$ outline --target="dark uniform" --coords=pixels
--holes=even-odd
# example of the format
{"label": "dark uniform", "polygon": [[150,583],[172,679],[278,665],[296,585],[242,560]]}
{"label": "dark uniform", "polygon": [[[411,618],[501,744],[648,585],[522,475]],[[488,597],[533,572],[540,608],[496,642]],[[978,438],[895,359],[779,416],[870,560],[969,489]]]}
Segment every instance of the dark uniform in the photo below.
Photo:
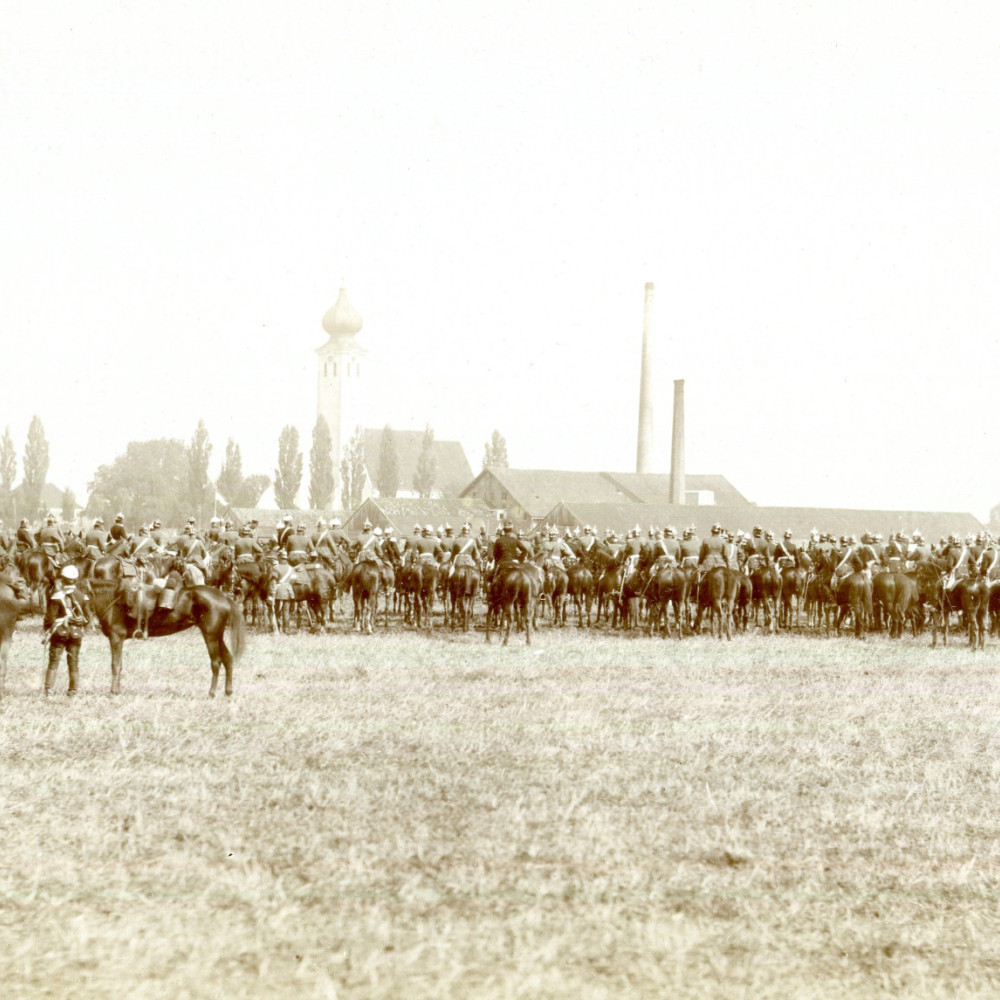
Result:
{"label": "dark uniform", "polygon": [[726,542],[721,525],[717,524],[712,527],[710,536],[700,545],[698,563],[699,567],[706,571],[719,567],[729,567],[729,556]]}
{"label": "dark uniform", "polygon": [[290,565],[297,566],[309,561],[316,554],[311,541],[305,534],[305,526],[300,524],[295,532],[286,536],[283,547]]}
{"label": "dark uniform", "polygon": [[35,548],[36,544],[36,539],[29,526],[27,519],[22,518],[16,534],[16,548],[19,553]]}
{"label": "dark uniform", "polygon": [[493,550],[493,560],[497,567],[503,565],[508,566],[526,559],[530,559],[532,554],[530,550],[522,541],[514,535],[512,527],[509,523],[505,527],[503,533],[494,541]]}
{"label": "dark uniform", "polygon": [[95,559],[97,559],[106,552],[108,536],[103,527],[103,518],[96,518],[92,527],[88,530],[84,537],[84,544],[88,555]]}
{"label": "dark uniform", "polygon": [[47,697],[54,693],[56,677],[63,650],[66,651],[69,678],[68,695],[76,695],[78,687],[78,666],[84,628],[88,621],[82,600],[76,591],[75,583],[78,575],[74,566],[65,568],[55,589],[49,598],[44,618],[45,635],[42,641],[48,642],[49,648],[48,662],[43,691]]}

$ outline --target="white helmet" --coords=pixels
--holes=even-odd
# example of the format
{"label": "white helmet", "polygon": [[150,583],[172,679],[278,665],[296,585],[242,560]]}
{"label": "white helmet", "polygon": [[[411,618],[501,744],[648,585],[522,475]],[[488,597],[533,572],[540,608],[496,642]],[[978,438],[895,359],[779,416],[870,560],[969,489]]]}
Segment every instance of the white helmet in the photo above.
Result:
{"label": "white helmet", "polygon": [[70,581],[76,581],[79,577],[79,571],[75,565],[67,565],[62,568],[60,576],[64,579]]}

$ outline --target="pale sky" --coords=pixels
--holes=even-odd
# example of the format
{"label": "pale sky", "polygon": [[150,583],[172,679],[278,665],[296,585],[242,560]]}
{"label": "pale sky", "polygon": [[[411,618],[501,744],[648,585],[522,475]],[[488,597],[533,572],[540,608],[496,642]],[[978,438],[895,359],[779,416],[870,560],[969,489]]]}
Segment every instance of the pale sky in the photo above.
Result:
{"label": "pale sky", "polygon": [[366,323],[359,337],[380,375],[370,398],[369,425],[422,428],[462,441],[475,472],[493,428],[504,433],[514,467],[634,470],[644,282],[656,283],[659,471],[668,472],[672,379],[686,379],[687,472],[722,474],[758,504],[969,510],[983,518],[1000,498],[1000,425],[994,391],[1000,356],[1000,6],[993,2],[643,3],[603,2],[414,3],[6,2],[0,38],[0,129],[4,135],[2,265],[7,368],[0,416],[21,452],[32,413],[41,416],[51,448],[50,480],[83,496],[94,471],[136,439],[190,436],[204,417],[214,446],[211,474],[217,474],[228,436],[240,443],[245,471],[273,474],[281,426],[294,422],[308,451],[316,406],[316,348],[326,340],[320,322],[342,282]]}

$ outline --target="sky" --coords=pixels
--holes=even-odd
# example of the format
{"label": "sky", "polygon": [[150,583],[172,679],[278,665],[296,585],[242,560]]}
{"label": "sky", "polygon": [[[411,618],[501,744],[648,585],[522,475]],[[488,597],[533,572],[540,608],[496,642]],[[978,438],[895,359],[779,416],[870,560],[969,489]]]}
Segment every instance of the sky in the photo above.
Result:
{"label": "sky", "polygon": [[316,349],[327,340],[320,323],[342,284],[365,321],[358,340],[370,353],[369,426],[424,427],[461,442],[475,471],[494,428],[503,433],[513,467],[634,471],[644,284],[655,283],[656,466],[668,473],[672,379],[685,378],[687,472],[722,474],[757,504],[965,511],[983,518],[1000,499],[1000,422],[995,390],[1000,358],[1000,6],[994,3],[753,2],[376,2],[49,2],[6,5],[0,45],[0,124],[5,144],[0,245],[6,374],[0,416],[21,452],[32,414],[41,417],[50,446],[50,480],[83,496],[96,468],[121,454],[130,440],[190,436],[203,418],[214,446],[210,473],[217,473],[229,437],[240,444],[245,472],[273,473],[281,427],[298,426],[307,456],[316,413]]}

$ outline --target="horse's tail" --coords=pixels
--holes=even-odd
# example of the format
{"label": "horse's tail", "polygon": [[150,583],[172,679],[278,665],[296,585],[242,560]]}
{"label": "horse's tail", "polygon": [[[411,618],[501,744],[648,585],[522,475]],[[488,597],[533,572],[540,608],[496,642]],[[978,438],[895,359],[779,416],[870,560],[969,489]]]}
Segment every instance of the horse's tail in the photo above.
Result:
{"label": "horse's tail", "polygon": [[227,625],[230,633],[230,639],[231,653],[234,661],[238,660],[242,653],[246,637],[246,628],[242,612],[238,604],[233,598],[229,597],[230,612]]}

